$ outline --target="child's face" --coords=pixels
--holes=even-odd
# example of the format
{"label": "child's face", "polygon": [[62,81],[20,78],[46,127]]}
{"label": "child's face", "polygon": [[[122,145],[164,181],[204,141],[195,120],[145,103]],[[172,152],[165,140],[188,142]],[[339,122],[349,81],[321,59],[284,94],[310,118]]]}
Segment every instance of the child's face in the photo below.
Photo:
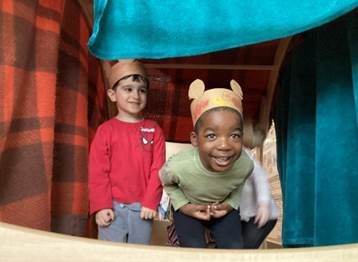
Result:
{"label": "child's face", "polygon": [[139,115],[141,111],[145,108],[147,100],[147,86],[145,82],[141,81],[133,81],[132,77],[129,77],[120,81],[117,85],[115,90],[109,89],[107,93],[111,101],[116,103],[116,106],[118,110],[118,116],[121,118],[130,120],[131,119],[136,119]]}
{"label": "child's face", "polygon": [[231,169],[235,162],[240,156],[242,148],[242,126],[241,117],[235,112],[228,110],[216,110],[205,113],[202,117],[201,123],[197,132],[192,132],[191,137],[192,144],[198,148],[200,160],[207,170],[217,172],[222,172]]}

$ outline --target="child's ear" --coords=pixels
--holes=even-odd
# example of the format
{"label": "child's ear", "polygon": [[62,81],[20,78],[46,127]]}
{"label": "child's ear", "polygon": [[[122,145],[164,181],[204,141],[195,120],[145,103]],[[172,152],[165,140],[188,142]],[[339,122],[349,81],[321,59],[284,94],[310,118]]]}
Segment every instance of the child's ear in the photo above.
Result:
{"label": "child's ear", "polygon": [[116,102],[115,90],[111,89],[107,89],[107,95],[112,102]]}
{"label": "child's ear", "polygon": [[197,142],[198,138],[197,140],[197,135],[193,130],[190,135],[191,144],[195,147],[198,145],[198,140]]}

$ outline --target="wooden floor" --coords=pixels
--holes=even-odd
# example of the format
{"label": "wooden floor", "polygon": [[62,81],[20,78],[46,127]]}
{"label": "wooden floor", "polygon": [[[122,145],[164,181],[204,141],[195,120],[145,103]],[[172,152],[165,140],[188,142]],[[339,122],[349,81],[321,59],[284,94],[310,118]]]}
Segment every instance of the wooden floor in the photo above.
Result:
{"label": "wooden floor", "polygon": [[171,223],[168,221],[154,221],[153,226],[152,232],[151,245],[163,246],[167,246],[167,242],[168,236],[166,228]]}

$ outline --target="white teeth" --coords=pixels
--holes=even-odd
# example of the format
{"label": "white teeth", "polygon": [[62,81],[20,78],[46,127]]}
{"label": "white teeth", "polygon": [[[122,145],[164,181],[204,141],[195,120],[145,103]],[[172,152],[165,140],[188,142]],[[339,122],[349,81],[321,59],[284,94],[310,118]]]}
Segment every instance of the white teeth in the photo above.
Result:
{"label": "white teeth", "polygon": [[216,157],[214,158],[217,164],[220,165],[224,165],[228,164],[228,163],[230,159],[230,157]]}

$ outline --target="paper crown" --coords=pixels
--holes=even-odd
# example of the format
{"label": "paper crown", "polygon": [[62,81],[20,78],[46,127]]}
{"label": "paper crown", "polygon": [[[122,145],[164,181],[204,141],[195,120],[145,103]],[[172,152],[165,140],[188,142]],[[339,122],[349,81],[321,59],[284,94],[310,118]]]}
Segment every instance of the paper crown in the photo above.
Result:
{"label": "paper crown", "polygon": [[137,74],[143,76],[143,77],[147,77],[146,71],[142,63],[137,60],[133,59],[128,59],[124,60],[118,60],[118,61],[111,69],[109,79],[109,88],[113,88],[116,83],[120,80],[126,76]]}
{"label": "paper crown", "polygon": [[237,111],[242,115],[242,102],[243,96],[241,88],[239,84],[234,80],[230,80],[230,85],[232,90],[221,88],[216,88],[205,91],[205,85],[203,81],[199,79],[197,79],[191,83],[188,93],[189,99],[193,99],[190,106],[193,124],[194,127],[197,121],[203,113],[213,108],[220,107],[228,107],[233,109]]}

